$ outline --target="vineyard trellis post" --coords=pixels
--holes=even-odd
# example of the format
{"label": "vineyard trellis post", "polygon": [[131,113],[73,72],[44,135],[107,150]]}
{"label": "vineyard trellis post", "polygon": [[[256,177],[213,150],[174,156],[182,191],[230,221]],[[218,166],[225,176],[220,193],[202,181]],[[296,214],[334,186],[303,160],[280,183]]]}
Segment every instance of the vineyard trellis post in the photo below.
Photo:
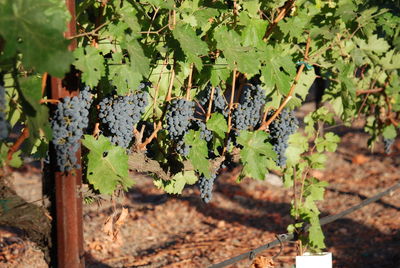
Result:
{"label": "vineyard trellis post", "polygon": [[[70,172],[60,172],[55,169],[57,156],[55,151],[51,149],[50,160],[55,189],[55,199],[53,204],[55,212],[55,224],[56,236],[53,245],[55,248],[56,256],[52,256],[54,266],[71,268],[80,267],[84,267],[83,231],[82,218],[82,197],[79,190],[82,184],[82,174],[81,169],[76,169]],[[77,96],[79,81],[72,70],[64,79],[53,77],[50,78],[51,94],[51,99],[59,99],[68,96]],[[66,6],[70,13],[71,17],[65,33],[66,38],[70,37],[76,34],[75,0],[66,0]],[[69,48],[71,51],[75,49],[77,45],[76,39],[71,41]],[[80,158],[81,152],[79,149],[77,153],[78,164],[80,164]]]}

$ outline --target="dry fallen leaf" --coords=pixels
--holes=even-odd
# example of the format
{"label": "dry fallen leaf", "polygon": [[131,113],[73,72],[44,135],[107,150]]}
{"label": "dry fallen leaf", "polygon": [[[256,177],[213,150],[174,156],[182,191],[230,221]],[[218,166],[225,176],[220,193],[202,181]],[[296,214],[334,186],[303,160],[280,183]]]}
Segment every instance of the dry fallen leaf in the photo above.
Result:
{"label": "dry fallen leaf", "polygon": [[251,268],[271,268],[275,267],[274,261],[270,258],[262,256],[258,256],[253,262],[250,267]]}
{"label": "dry fallen leaf", "polygon": [[362,154],[355,154],[357,155],[353,156],[352,161],[353,164],[357,164],[360,165],[365,163],[369,161],[370,159],[364,155]]}
{"label": "dry fallen leaf", "polygon": [[107,218],[103,225],[102,230],[108,237],[112,237],[113,233],[114,226],[113,221],[115,214],[114,212],[112,215]]}

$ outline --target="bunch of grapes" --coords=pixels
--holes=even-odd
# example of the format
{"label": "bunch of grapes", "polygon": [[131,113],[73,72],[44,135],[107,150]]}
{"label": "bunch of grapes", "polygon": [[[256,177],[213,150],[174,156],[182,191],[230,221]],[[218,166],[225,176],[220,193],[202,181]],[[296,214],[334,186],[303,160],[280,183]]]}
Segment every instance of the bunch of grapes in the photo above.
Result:
{"label": "bunch of grapes", "polygon": [[[99,104],[99,116],[101,123],[101,128],[104,133],[110,140],[114,144],[124,148],[128,148],[134,136],[134,127],[139,121],[143,114],[148,103],[148,92],[140,92],[135,94],[124,96],[112,95],[104,98]],[[144,88],[144,84],[140,88],[140,89]]]}
{"label": "bunch of grapes", "polygon": [[[212,113],[217,112],[221,113],[225,116],[227,117],[228,115],[228,107],[227,102],[224,95],[223,95],[222,91],[219,87],[215,87],[212,101],[213,101],[212,105],[211,110]],[[205,111],[207,111],[210,101],[211,97],[212,87],[211,85],[206,85],[208,86],[204,89],[206,90],[202,92],[203,97],[199,100],[200,105],[202,106]]]}
{"label": "bunch of grapes", "polygon": [[80,143],[79,142],[83,134],[84,129],[88,126],[88,121],[89,109],[92,102],[91,95],[87,86],[78,96],[62,98],[58,104],[51,121],[53,133],[53,143],[57,153],[56,162],[58,169],[62,172],[68,172],[80,166],[77,163],[76,153],[80,147]]}
{"label": "bunch of grapes", "polygon": [[0,140],[3,140],[7,138],[9,133],[9,125],[6,119],[6,112],[5,114],[6,107],[5,90],[4,86],[0,84]]}
{"label": "bunch of grapes", "polygon": [[383,140],[385,152],[386,154],[390,154],[392,150],[392,147],[394,143],[395,139],[388,139],[384,138]]}
{"label": "bunch of grapes", "polygon": [[166,128],[171,139],[176,142],[176,148],[178,153],[184,156],[187,156],[190,148],[184,142],[184,136],[189,131],[190,121],[194,114],[194,103],[191,101],[183,99],[174,99],[168,104],[166,116]]}
{"label": "bunch of grapes", "polygon": [[232,121],[234,126],[238,130],[244,130],[254,128],[260,123],[261,119],[261,115],[265,102],[265,91],[258,85],[255,86],[250,84],[248,84],[243,87],[242,93],[240,97],[240,101],[237,108],[233,113]]}
{"label": "bunch of grapes", "polygon": [[[286,165],[286,158],[285,153],[288,146],[288,140],[290,135],[297,131],[298,125],[298,119],[294,116],[294,112],[287,109],[284,109],[278,117],[273,121],[269,127],[271,138],[271,142],[273,146],[273,150],[276,152],[278,157],[276,162],[278,166],[282,167]],[[272,113],[269,114],[272,115]]]}
{"label": "bunch of grapes", "polygon": [[212,194],[214,182],[217,176],[216,174],[212,174],[210,178],[208,178],[204,176],[203,175],[199,177],[199,179],[197,183],[200,191],[200,195],[203,201],[206,203],[210,202],[212,198]]}
{"label": "bunch of grapes", "polygon": [[211,141],[213,137],[213,132],[208,129],[207,129],[206,125],[203,121],[199,120],[194,120],[192,123],[191,128],[194,128],[195,131],[200,130],[200,138],[206,140],[207,142]]}

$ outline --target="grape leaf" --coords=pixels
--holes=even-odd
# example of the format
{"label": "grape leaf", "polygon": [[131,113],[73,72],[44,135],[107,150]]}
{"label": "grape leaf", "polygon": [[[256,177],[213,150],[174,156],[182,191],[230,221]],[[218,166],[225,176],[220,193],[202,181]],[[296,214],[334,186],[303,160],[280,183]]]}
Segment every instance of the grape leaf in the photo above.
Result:
{"label": "grape leaf", "polygon": [[214,113],[211,117],[207,122],[206,124],[207,128],[208,129],[214,132],[218,135],[219,138],[223,139],[228,131],[228,127],[227,122],[225,118],[222,114],[218,113]]}
{"label": "grape leaf", "polygon": [[279,53],[279,50],[277,51],[270,46],[265,47],[265,66],[261,70],[265,80],[267,86],[272,88],[276,86],[280,93],[285,95],[289,92],[292,80],[296,71],[295,66],[290,56]]}
{"label": "grape leaf", "polygon": [[94,188],[104,194],[112,194],[113,192],[119,184],[126,190],[133,185],[133,181],[129,178],[128,171],[128,156],[126,153],[124,148],[112,145],[110,141],[105,136],[100,135],[97,141],[92,135],[85,135],[85,137],[82,141],[83,145],[90,150],[88,154],[87,178]]}
{"label": "grape leaf", "polygon": [[211,70],[211,74],[210,81],[213,86],[215,86],[219,85],[221,81],[226,81],[229,77],[231,73],[229,69],[227,67],[227,62],[225,58],[220,57],[215,61],[215,65],[212,66]]}
{"label": "grape leaf", "polygon": [[153,181],[156,187],[164,189],[166,193],[173,194],[181,194],[186,184],[193,185],[198,179],[194,171],[183,171],[181,172],[176,174],[169,180],[168,181],[164,180],[158,178]]}
{"label": "grape leaf", "polygon": [[181,47],[190,62],[193,62],[200,71],[203,65],[200,56],[208,53],[208,48],[207,44],[198,37],[195,32],[189,24],[177,24],[173,31],[174,38],[178,40]]}
{"label": "grape leaf", "polygon": [[329,152],[333,152],[336,151],[337,146],[340,141],[340,137],[335,134],[331,132],[329,132],[325,134],[324,138],[320,137],[318,137],[315,141],[316,148],[318,152],[322,152],[325,150]]}
{"label": "grape leaf", "polygon": [[373,52],[374,54],[381,55],[389,50],[390,48],[389,44],[382,38],[377,38],[379,37],[375,34],[368,37],[368,41],[367,42],[364,40],[359,38],[355,38],[356,42],[362,50],[367,51]]}
{"label": "grape leaf", "polygon": [[294,165],[299,162],[302,153],[304,153],[308,148],[308,142],[307,137],[298,132],[289,136],[288,144],[289,144],[288,148],[286,150],[285,155],[287,158],[287,163],[286,161],[287,166],[291,166]]}
{"label": "grape leaf", "polygon": [[40,138],[43,133],[46,136],[47,140],[51,140],[52,134],[51,128],[49,122],[49,110],[47,106],[39,103],[42,97],[41,88],[41,81],[40,77],[35,76],[31,76],[26,78],[20,78],[20,89],[21,95],[19,99],[21,105],[24,113],[27,119],[27,125],[29,129],[29,135],[28,139],[24,142],[23,147],[23,151],[30,154],[35,145],[36,141]]}
{"label": "grape leaf", "polygon": [[21,153],[21,151],[20,150],[16,152],[13,153],[12,156],[11,160],[8,161],[7,156],[8,158],[8,153],[9,147],[10,145],[7,146],[5,143],[1,143],[0,146],[0,166],[4,165],[3,164],[3,163],[7,163],[10,166],[16,168],[18,168],[22,166],[23,162],[20,155]]}
{"label": "grape leaf", "polygon": [[308,231],[309,231],[308,242],[312,248],[317,249],[322,249],[326,247],[324,242],[324,238],[325,238],[320,224],[318,216],[314,216],[316,217],[312,217],[311,224],[311,225]]}
{"label": "grape leaf", "polygon": [[[129,63],[129,59],[125,59],[123,60],[121,52],[113,53],[113,58],[109,63],[108,67],[109,71],[109,78],[112,83],[116,88],[117,93],[120,95],[124,95],[130,92],[129,91],[138,87],[141,81],[142,77],[141,75],[133,71]],[[123,63],[123,61],[128,61],[128,63]]]}
{"label": "grape leaf", "polygon": [[239,136],[237,139],[238,143],[243,146],[242,150],[240,152],[241,160],[244,166],[243,169],[244,175],[249,176],[256,179],[264,180],[267,173],[267,164],[268,158],[275,158],[276,155],[272,148],[272,145],[266,142],[268,135],[265,131],[257,131],[253,132],[247,131],[241,131]]}
{"label": "grape leaf", "polygon": [[185,143],[190,146],[191,146],[190,151],[188,157],[193,166],[200,174],[204,174],[204,176],[208,177],[211,175],[209,162],[207,159],[208,153],[207,142],[203,139],[200,138],[200,131],[190,130],[185,136]]}
{"label": "grape leaf", "polygon": [[254,74],[258,72],[260,64],[259,58],[254,48],[250,47],[245,47],[241,45],[241,38],[234,30],[228,31],[226,26],[221,27],[214,33],[214,37],[217,42],[217,47],[222,50],[225,57],[228,63],[231,68],[237,67],[239,71],[250,74]]}
{"label": "grape leaf", "polygon": [[129,53],[129,57],[131,62],[131,67],[133,71],[138,73],[146,77],[147,77],[150,71],[150,59],[147,57],[145,55],[142,47],[137,40],[129,36],[128,36],[122,46],[126,47]]}
{"label": "grape leaf", "polygon": [[77,48],[74,52],[75,60],[74,64],[78,70],[82,70],[82,81],[87,85],[92,87],[96,86],[101,78],[105,73],[104,58],[99,54],[99,50],[91,46],[84,47]]}
{"label": "grape leaf", "polygon": [[26,69],[35,68],[38,73],[48,72],[54,76],[61,77],[68,71],[73,59],[71,52],[67,51],[69,42],[63,36],[69,17],[68,13],[66,9],[65,2],[53,0],[4,0],[0,2],[0,34],[5,41],[4,54],[1,58],[8,58],[13,57],[17,53],[23,53],[22,62]]}

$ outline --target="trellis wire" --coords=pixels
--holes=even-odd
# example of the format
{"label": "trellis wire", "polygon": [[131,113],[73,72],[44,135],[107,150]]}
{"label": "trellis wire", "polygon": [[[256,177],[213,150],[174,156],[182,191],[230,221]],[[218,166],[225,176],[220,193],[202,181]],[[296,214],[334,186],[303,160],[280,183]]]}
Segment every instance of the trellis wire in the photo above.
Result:
{"label": "trellis wire", "polygon": [[[278,235],[276,240],[270,242],[252,250],[221,262],[210,266],[209,268],[218,268],[223,267],[234,264],[242,260],[247,259],[253,260],[257,254],[263,251],[281,244],[285,242],[292,241],[297,239],[297,235],[291,233],[287,233]],[[391,194],[396,190],[400,188],[400,181],[395,184],[387,189],[379,193],[374,196],[364,200],[358,204],[337,214],[324,217],[320,221],[321,226],[335,221],[374,202],[382,198],[383,196]],[[309,229],[310,225],[306,225],[303,229],[303,232]]]}

